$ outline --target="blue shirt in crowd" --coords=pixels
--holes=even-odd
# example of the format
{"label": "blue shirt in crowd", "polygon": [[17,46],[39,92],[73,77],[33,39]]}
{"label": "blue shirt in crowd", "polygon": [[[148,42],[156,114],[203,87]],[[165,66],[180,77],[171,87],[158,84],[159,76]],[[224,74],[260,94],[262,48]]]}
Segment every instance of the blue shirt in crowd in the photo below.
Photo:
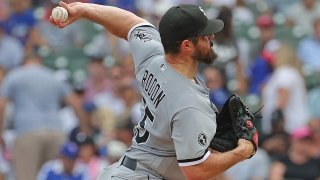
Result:
{"label": "blue shirt in crowd", "polygon": [[31,9],[23,12],[17,13],[13,13],[9,18],[5,24],[5,28],[7,33],[15,37],[24,45],[26,42],[28,38],[30,30],[34,27],[37,22],[37,21],[33,14],[33,12]]}
{"label": "blue shirt in crowd", "polygon": [[268,79],[268,78],[272,73],[272,67],[262,56],[258,56],[254,61],[254,63],[251,69],[251,73],[250,78],[251,76],[250,83],[250,93],[258,95],[260,95],[262,87],[266,82]]}
{"label": "blue shirt in crowd", "polygon": [[5,78],[1,87],[0,96],[8,98],[14,104],[13,124],[17,134],[20,134],[37,130],[45,129],[61,130],[62,125],[58,116],[58,112],[64,99],[70,92],[70,88],[61,82],[55,79],[53,71],[41,65],[29,65],[17,68],[10,72]]}
{"label": "blue shirt in crowd", "polygon": [[320,55],[320,50],[319,52],[320,46],[320,40],[315,38],[311,38],[311,37],[302,40],[298,47],[298,55],[303,64],[309,65],[309,67],[314,68],[314,70],[320,71],[320,59],[319,61]]}
{"label": "blue shirt in crowd", "polygon": [[82,164],[78,163],[76,163],[72,173],[68,173],[68,174],[63,171],[63,164],[61,160],[59,159],[55,160],[52,160],[45,163],[39,172],[37,178],[37,180],[89,180],[88,172],[86,166]]}
{"label": "blue shirt in crowd", "polygon": [[22,61],[23,61],[24,51],[23,47],[19,41],[15,38],[7,35],[2,35],[4,36],[0,37],[0,66],[5,68],[6,70],[10,70],[21,65]]}

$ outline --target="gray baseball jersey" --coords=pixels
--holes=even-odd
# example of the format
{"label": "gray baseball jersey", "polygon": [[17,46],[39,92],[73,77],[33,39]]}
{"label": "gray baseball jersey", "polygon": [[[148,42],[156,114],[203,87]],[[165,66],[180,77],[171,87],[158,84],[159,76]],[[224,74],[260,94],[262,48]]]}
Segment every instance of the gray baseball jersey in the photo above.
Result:
{"label": "gray baseball jersey", "polygon": [[199,78],[196,78],[196,83],[186,78],[173,69],[165,60],[165,54],[161,42],[160,36],[157,30],[149,23],[139,24],[132,28],[128,34],[128,39],[131,48],[135,66],[136,74],[143,100],[141,109],[143,118],[134,129],[135,135],[133,139],[132,145],[126,153],[128,157],[135,159],[150,169],[151,173],[161,176],[165,179],[184,179],[179,166],[189,166],[198,164],[206,160],[209,156],[208,146],[215,133],[216,127],[216,108],[210,101],[208,97],[208,90],[204,84]]}

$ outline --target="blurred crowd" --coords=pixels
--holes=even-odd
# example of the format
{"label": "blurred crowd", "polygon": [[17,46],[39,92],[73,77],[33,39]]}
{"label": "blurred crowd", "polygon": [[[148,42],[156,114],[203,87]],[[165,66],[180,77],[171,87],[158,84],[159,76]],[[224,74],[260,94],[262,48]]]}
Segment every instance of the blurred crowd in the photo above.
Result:
{"label": "blurred crowd", "polygon": [[[99,25],[83,20],[77,22],[63,29],[58,29],[48,22],[52,8],[57,6],[59,0],[0,0],[0,180],[63,180],[94,180],[102,168],[118,160],[130,145],[133,134],[133,127],[141,120],[140,105],[141,99],[128,44],[125,40],[118,39]],[[84,2],[116,6],[130,11],[146,19],[156,26],[164,12],[171,6],[183,3],[201,4],[209,18],[223,19],[225,26],[224,30],[215,35],[213,48],[219,56],[212,65],[199,67],[199,75],[206,83],[210,91],[210,99],[219,109],[231,93],[239,93],[252,112],[256,111],[262,117],[252,122],[258,127],[260,134],[259,140],[260,148],[252,159],[240,163],[225,172],[224,177],[229,180],[300,179],[320,179],[320,0],[133,0],[81,0]],[[68,3],[75,0],[63,0]]]}

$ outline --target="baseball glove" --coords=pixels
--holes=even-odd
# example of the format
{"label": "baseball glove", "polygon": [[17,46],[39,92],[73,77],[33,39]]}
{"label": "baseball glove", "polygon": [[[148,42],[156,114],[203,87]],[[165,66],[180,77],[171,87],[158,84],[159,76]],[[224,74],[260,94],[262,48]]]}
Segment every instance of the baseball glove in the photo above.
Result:
{"label": "baseball glove", "polygon": [[216,122],[217,124],[216,134],[210,143],[210,148],[217,151],[221,152],[225,152],[233,149],[237,147],[239,138],[248,140],[252,142],[256,152],[258,145],[258,133],[252,122],[255,118],[248,110],[248,109],[237,94],[232,94],[224,104],[221,110],[218,114]]}

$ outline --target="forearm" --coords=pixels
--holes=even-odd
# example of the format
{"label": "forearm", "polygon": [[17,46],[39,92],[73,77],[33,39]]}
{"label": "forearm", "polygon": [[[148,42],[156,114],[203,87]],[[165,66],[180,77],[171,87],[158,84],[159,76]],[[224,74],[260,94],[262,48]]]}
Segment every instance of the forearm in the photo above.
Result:
{"label": "forearm", "polygon": [[215,153],[210,156],[206,165],[205,163],[202,170],[203,173],[204,171],[204,177],[208,177],[208,178],[217,176],[236,164],[241,161],[245,160],[247,158],[242,156],[243,152],[242,154],[241,149],[237,148],[233,150],[228,152],[222,153]]}
{"label": "forearm", "polygon": [[116,7],[108,6],[97,5],[97,4],[84,3],[83,8],[82,17],[102,25],[109,31],[113,34],[120,38],[127,39],[127,35],[130,29],[135,25],[139,23],[145,22],[147,21],[143,19],[130,12]]}
{"label": "forearm", "polygon": [[228,169],[239,162],[244,160],[252,154],[252,148],[247,147],[250,146],[248,145],[252,146],[248,140],[247,144],[240,146],[230,151],[222,153],[217,152],[210,155],[208,159],[205,161],[197,165],[193,166],[186,167],[182,167],[182,170],[187,178],[188,179],[207,179],[215,177]]}

